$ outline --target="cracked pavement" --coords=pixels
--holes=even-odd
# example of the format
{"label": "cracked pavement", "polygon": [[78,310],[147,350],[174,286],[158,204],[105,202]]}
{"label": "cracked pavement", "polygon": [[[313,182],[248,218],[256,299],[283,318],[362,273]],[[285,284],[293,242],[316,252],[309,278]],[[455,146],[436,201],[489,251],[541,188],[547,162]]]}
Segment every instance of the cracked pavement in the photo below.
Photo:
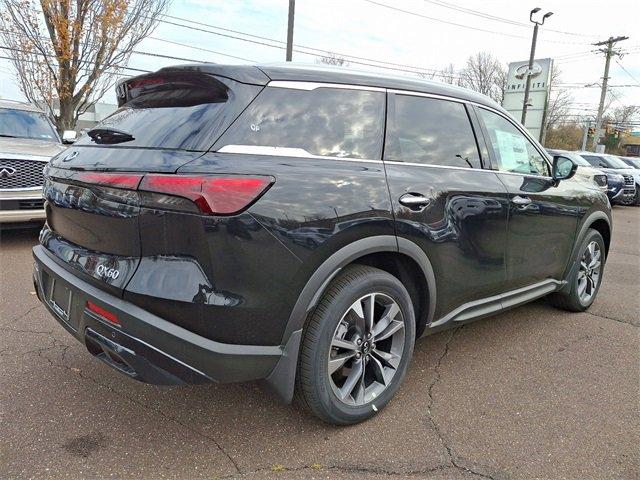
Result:
{"label": "cracked pavement", "polygon": [[420,340],[403,386],[388,407],[372,421],[345,429],[325,425],[292,407],[281,405],[255,384],[160,387],[138,383],[113,371],[95,359],[55,322],[32,294],[30,246],[37,242],[37,230],[2,232],[0,243],[0,478],[79,478],[92,477],[173,478],[430,478],[434,479],[585,478],[638,479],[640,470],[640,208],[614,208],[614,239],[598,299],[588,313],[574,314],[555,310],[542,301]]}

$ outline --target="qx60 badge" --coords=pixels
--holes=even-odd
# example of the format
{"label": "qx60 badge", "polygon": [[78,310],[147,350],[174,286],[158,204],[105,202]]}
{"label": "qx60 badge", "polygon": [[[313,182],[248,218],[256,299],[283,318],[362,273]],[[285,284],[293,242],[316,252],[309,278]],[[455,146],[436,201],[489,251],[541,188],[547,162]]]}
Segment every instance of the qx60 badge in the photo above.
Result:
{"label": "qx60 badge", "polygon": [[104,278],[110,279],[114,280],[118,278],[120,274],[119,270],[105,266],[104,264],[100,264],[96,269],[97,274]]}

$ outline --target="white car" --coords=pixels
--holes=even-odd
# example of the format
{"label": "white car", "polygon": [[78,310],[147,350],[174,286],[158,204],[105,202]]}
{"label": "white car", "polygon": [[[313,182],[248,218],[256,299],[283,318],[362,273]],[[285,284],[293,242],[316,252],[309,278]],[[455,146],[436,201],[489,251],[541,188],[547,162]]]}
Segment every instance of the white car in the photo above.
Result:
{"label": "white car", "polygon": [[[0,224],[43,222],[45,215],[42,191],[44,166],[51,158],[65,149],[54,127],[45,114],[33,105],[19,102],[0,100]],[[64,132],[70,143],[75,137],[75,132]]]}
{"label": "white car", "polygon": [[551,156],[560,156],[568,158],[578,165],[575,176],[574,178],[583,180],[589,183],[595,183],[603,192],[607,191],[607,174],[601,170],[594,168],[589,162],[579,155],[573,152],[555,149],[546,149]]}

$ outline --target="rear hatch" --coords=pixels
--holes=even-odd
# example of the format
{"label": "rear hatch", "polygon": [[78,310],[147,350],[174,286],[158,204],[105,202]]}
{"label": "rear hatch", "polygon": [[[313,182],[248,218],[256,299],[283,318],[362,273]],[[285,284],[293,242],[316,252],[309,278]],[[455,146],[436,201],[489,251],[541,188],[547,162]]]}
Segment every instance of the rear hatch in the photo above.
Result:
{"label": "rear hatch", "polygon": [[[218,179],[176,175],[178,169],[205,153],[223,132],[260,91],[263,86],[247,84],[187,67],[160,70],[156,73],[133,78],[117,85],[119,107],[117,111],[84,136],[71,148],[54,157],[46,169],[44,193],[46,201],[47,223],[41,234],[41,243],[67,268],[98,287],[121,295],[140,262],[143,241],[140,234],[141,214],[148,208],[197,214],[214,213],[210,207],[220,189],[230,188],[241,195],[248,179]],[[226,205],[233,210],[243,201]]]}

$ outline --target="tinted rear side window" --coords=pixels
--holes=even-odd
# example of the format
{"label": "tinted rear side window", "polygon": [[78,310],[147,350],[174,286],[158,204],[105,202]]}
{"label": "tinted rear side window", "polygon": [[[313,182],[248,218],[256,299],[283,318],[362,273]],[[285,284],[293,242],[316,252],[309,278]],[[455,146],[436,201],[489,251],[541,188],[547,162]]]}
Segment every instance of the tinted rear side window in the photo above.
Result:
{"label": "tinted rear side window", "polygon": [[216,148],[229,145],[278,147],[302,149],[312,155],[357,158],[380,159],[382,147],[385,94],[381,92],[322,87],[307,91],[294,89],[267,87],[239,118],[218,142]]}
{"label": "tinted rear side window", "polygon": [[388,160],[471,168],[481,168],[480,158],[473,130],[465,106],[460,103],[444,100],[406,95],[396,95],[393,109],[389,113],[384,159]]}
{"label": "tinted rear side window", "polygon": [[[209,149],[220,135],[255,96],[260,91],[260,87],[245,84],[204,74],[180,73],[164,73],[135,78],[128,83],[130,97],[119,109],[100,123],[97,127],[115,129],[132,135],[135,139],[117,144],[123,147],[147,147],[205,151]],[[80,145],[96,145],[86,134],[76,143]]]}

